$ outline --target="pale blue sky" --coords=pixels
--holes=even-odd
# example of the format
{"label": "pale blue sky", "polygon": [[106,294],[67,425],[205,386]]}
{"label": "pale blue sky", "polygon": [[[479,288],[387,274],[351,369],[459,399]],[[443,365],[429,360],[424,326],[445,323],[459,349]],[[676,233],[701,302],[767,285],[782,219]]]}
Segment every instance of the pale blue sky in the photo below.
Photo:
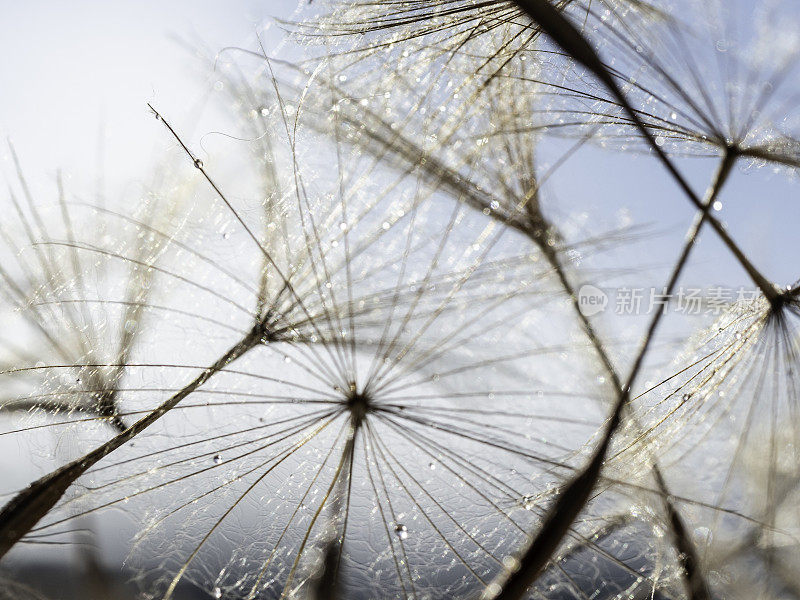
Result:
{"label": "pale blue sky", "polygon": [[147,175],[151,150],[163,132],[154,127],[145,103],[153,102],[174,113],[201,100],[208,89],[208,77],[203,77],[189,51],[174,38],[204,43],[212,50],[228,45],[252,45],[257,28],[260,32],[271,14],[289,15],[296,5],[293,0],[281,1],[234,0],[225,2],[178,0],[163,1],[107,2],[99,0],[10,2],[3,0],[0,24],[0,53],[4,58],[0,65],[0,133],[13,139],[31,177],[48,174],[61,167],[78,178],[78,182],[93,181],[99,128],[105,127],[108,175],[112,183]]}

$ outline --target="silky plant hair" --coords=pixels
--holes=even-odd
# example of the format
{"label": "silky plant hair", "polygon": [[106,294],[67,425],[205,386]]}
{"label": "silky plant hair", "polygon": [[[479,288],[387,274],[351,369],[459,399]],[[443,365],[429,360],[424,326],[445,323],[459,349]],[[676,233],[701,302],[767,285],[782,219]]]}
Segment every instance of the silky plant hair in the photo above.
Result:
{"label": "silky plant hair", "polygon": [[[13,147],[0,272],[5,333],[0,336],[0,437],[27,450],[26,485],[6,486],[0,518],[0,558],[12,566],[78,549],[101,597],[184,598],[502,598],[788,598],[800,596],[798,354],[800,290],[795,277],[777,282],[725,213],[728,201],[766,212],[742,188],[744,174],[793,184],[798,165],[797,12],[789,2],[669,0],[328,0],[299,5],[276,52],[262,43],[198,52],[200,66],[215,82],[212,101],[227,114],[226,133],[192,140],[186,114],[167,114],[154,100],[142,106],[165,143],[160,168],[136,205],[70,190],[58,175],[48,198],[38,198]],[[571,179],[603,179],[591,162],[611,155],[622,180],[651,162],[668,209],[649,201],[647,223],[629,218],[624,197],[570,198],[559,191]],[[697,296],[700,317],[677,316],[671,307],[697,264],[709,238],[746,285],[723,300]],[[598,312],[583,302],[588,292],[656,288],[663,301],[634,320]],[[12,570],[3,586],[24,599],[42,596]],[[118,554],[124,585],[108,581],[107,561]],[[681,211],[689,224],[676,234],[663,215]]]}

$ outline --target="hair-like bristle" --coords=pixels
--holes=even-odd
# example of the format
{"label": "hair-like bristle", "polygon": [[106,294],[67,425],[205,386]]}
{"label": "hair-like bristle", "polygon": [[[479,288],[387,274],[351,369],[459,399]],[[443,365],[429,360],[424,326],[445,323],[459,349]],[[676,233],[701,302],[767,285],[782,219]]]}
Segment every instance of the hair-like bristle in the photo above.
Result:
{"label": "hair-like bristle", "polygon": [[[25,449],[30,485],[8,490],[0,514],[0,560],[63,557],[59,550],[77,545],[96,596],[131,595],[107,570],[105,529],[126,552],[125,575],[137,580],[143,597],[178,600],[198,589],[214,598],[497,598],[501,600],[580,598],[780,598],[800,590],[797,572],[798,328],[800,285],[773,284],[772,269],[789,266],[793,240],[775,239],[782,256],[755,250],[751,233],[762,221],[790,219],[756,205],[742,171],[791,179],[799,165],[795,34],[780,24],[800,18],[795,8],[717,0],[334,0],[299,4],[273,56],[256,35],[250,48],[228,47],[199,61],[214,76],[210,101],[223,125],[197,140],[189,116],[154,99],[142,105],[164,146],[159,172],[135,204],[101,191],[88,203],[58,174],[49,200],[28,180],[30,158],[9,147],[8,216],[0,222],[0,312],[10,325],[0,333],[0,438]],[[702,252],[725,274],[737,270],[739,297],[697,294],[694,317],[677,315],[687,282],[703,273]],[[650,290],[649,307],[623,307],[623,294]],[[37,595],[9,579],[9,593]],[[781,237],[792,228],[782,222],[770,235]]]}

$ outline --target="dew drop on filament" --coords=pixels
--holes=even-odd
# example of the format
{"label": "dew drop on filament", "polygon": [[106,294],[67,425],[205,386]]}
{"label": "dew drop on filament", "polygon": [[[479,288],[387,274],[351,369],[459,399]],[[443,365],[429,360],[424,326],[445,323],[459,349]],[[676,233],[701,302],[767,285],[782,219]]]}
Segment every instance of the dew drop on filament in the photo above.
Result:
{"label": "dew drop on filament", "polygon": [[699,540],[703,542],[707,542],[711,540],[712,534],[710,529],[706,527],[699,527],[694,530],[695,535]]}
{"label": "dew drop on filament", "polygon": [[397,536],[400,540],[405,540],[408,536],[408,531],[407,527],[403,524],[397,524],[395,527],[395,532]]}

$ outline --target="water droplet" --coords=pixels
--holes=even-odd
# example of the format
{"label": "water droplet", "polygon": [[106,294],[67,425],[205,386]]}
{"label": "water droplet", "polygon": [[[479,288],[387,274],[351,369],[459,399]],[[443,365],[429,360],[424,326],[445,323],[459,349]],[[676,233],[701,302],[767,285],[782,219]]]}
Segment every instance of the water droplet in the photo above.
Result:
{"label": "water droplet", "polygon": [[524,509],[530,511],[534,509],[536,505],[535,504],[534,497],[529,495],[525,495],[527,496],[523,496],[522,503]]}
{"label": "water droplet", "polygon": [[722,202],[718,201],[715,201],[713,204],[713,209],[716,211],[721,211],[722,209]]}
{"label": "water droplet", "polygon": [[405,540],[408,536],[408,531],[407,527],[403,524],[397,524],[395,527],[395,532],[397,536],[400,540]]}
{"label": "water droplet", "polygon": [[125,331],[130,334],[134,332],[136,328],[137,322],[134,320],[130,319],[125,322],[124,327]]}
{"label": "water droplet", "polygon": [[217,587],[214,587],[212,591],[212,597],[216,599],[220,599],[222,596],[222,592],[221,588]]}
{"label": "water droplet", "polygon": [[230,235],[230,232],[227,231],[222,234],[223,239],[229,239]]}
{"label": "water droplet", "polygon": [[221,455],[217,454],[213,456],[213,462],[216,464],[220,464],[222,463],[222,459]]}
{"label": "water droplet", "polygon": [[429,466],[429,469],[434,470],[435,470],[436,466],[437,465],[433,462],[430,462],[428,466]]}
{"label": "water droplet", "polygon": [[204,165],[203,161],[201,159],[197,158],[198,159],[194,159],[194,166],[199,169],[202,169]]}
{"label": "water droplet", "polygon": [[710,529],[706,527],[699,527],[694,530],[694,532],[697,538],[702,542],[711,542],[712,533]]}

